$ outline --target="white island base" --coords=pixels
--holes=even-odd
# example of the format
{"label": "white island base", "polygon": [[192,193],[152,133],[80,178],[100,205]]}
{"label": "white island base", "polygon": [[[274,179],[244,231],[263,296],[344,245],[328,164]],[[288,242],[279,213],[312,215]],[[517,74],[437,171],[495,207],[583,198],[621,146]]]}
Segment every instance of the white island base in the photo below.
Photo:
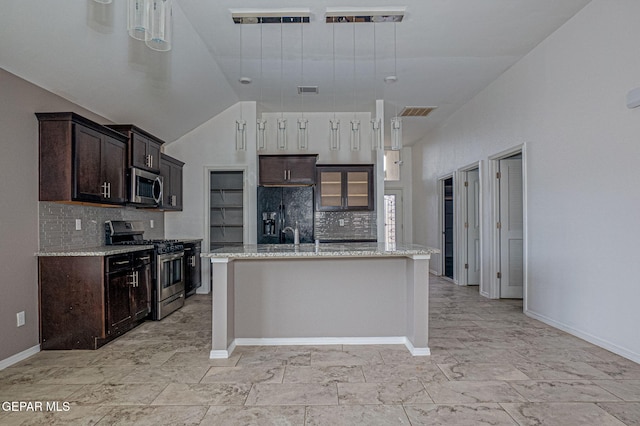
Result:
{"label": "white island base", "polygon": [[211,258],[213,287],[212,340],[211,358],[228,358],[237,345],[405,344],[414,356],[430,355],[428,344],[428,276],[430,255],[435,249],[389,250],[381,249],[375,244],[367,249],[344,244],[340,245],[323,245],[321,250],[303,245],[290,250],[285,246],[245,246],[244,252],[206,253],[201,256]]}

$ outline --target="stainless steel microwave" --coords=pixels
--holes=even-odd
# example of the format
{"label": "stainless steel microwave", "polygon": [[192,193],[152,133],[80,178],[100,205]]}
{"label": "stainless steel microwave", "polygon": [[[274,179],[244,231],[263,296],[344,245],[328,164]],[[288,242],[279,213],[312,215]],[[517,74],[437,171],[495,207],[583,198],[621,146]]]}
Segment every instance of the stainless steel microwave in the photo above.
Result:
{"label": "stainless steel microwave", "polygon": [[153,206],[160,204],[162,199],[163,183],[163,179],[160,175],[132,167],[130,170],[130,183],[129,202],[135,204]]}

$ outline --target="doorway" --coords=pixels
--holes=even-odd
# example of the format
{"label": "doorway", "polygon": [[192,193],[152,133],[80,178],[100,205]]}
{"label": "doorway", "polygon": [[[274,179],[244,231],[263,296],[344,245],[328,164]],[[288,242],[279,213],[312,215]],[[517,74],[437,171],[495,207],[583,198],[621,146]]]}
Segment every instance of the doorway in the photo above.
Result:
{"label": "doorway", "polygon": [[454,198],[453,177],[449,177],[441,180],[442,202],[442,240],[441,244],[442,248],[442,275],[454,281],[454,268],[455,264],[454,259]]}

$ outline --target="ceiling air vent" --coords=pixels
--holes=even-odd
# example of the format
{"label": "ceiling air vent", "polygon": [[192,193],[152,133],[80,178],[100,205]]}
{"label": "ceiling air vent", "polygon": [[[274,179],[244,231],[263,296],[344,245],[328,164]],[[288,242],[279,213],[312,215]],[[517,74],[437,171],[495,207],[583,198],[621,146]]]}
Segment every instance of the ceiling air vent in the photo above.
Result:
{"label": "ceiling air vent", "polygon": [[298,94],[318,94],[318,86],[298,86]]}
{"label": "ceiling air vent", "polygon": [[403,108],[403,109],[398,116],[405,117],[424,117],[428,116],[431,112],[437,108],[433,106],[410,106]]}

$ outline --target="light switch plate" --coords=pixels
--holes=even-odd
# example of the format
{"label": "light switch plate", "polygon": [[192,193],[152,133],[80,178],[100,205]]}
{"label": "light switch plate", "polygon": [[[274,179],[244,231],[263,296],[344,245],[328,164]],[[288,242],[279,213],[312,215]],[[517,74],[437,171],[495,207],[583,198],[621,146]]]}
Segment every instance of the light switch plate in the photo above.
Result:
{"label": "light switch plate", "polygon": [[75,230],[79,230],[78,231],[82,229],[82,223],[81,219],[75,219]]}
{"label": "light switch plate", "polygon": [[16,313],[17,319],[17,327],[24,326],[25,324],[25,312],[23,311]]}
{"label": "light switch plate", "polygon": [[150,228],[152,228],[153,230],[154,226],[154,221],[152,218],[150,221]]}

